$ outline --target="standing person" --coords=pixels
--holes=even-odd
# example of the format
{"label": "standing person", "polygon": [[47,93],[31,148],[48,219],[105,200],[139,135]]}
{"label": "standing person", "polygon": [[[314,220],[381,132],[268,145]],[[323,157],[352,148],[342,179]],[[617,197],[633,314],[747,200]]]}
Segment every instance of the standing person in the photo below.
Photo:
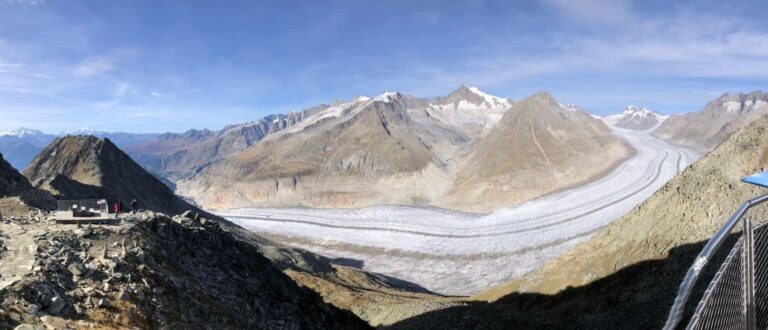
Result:
{"label": "standing person", "polygon": [[134,199],[130,204],[134,215],[135,214],[138,212],[138,203],[136,199]]}
{"label": "standing person", "polygon": [[122,202],[119,200],[117,200],[114,205],[115,219],[119,218],[119,215],[121,211]]}

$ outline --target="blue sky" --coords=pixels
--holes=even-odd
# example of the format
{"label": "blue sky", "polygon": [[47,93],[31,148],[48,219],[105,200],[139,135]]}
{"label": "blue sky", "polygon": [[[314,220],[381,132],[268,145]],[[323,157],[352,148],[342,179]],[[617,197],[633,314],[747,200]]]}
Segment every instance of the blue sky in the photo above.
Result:
{"label": "blue sky", "polygon": [[445,95],[463,83],[499,96],[519,99],[546,89],[563,103],[576,103],[599,115],[621,111],[627,104],[638,104],[666,113],[700,110],[706,102],[725,92],[764,89],[768,75],[768,22],[758,14],[761,2],[693,1],[689,2],[576,0],[512,1],[458,1],[118,1],[0,0],[0,131],[25,126],[50,132],[71,131],[84,126],[98,130],[142,132],[183,131],[190,128],[220,128],[227,124],[255,120],[267,114],[300,109],[322,103],[396,90],[421,97]]}

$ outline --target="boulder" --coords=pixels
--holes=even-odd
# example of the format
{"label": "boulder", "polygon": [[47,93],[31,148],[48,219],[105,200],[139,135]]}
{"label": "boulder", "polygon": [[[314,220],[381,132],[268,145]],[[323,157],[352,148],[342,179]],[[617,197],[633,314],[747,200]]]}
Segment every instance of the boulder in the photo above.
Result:
{"label": "boulder", "polygon": [[59,296],[54,296],[54,297],[50,299],[48,309],[49,312],[54,315],[59,314],[66,306],[66,304],[65,299]]}

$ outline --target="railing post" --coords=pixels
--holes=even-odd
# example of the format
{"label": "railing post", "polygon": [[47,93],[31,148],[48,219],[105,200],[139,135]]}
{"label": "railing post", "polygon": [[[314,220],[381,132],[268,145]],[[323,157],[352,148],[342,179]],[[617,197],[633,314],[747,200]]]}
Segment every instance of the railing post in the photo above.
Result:
{"label": "railing post", "polygon": [[754,255],[753,232],[750,219],[746,216],[743,221],[744,245],[743,244],[744,254],[744,279],[745,283],[744,301],[745,313],[746,329],[753,330],[756,328],[756,324],[754,298]]}

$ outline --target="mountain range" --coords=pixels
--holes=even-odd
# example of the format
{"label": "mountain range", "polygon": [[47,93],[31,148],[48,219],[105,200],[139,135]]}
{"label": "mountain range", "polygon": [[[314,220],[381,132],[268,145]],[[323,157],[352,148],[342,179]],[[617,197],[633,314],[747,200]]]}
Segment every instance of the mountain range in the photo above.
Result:
{"label": "mountain range", "polygon": [[57,134],[48,134],[38,130],[22,128],[17,129],[5,132],[0,132],[0,151],[8,162],[15,168],[19,170],[23,170],[39,152],[54,140],[59,137],[70,135],[90,135],[103,138],[108,138],[118,145],[123,147],[140,143],[153,139],[159,134],[140,134],[120,132],[102,132],[84,128],[74,132]]}
{"label": "mountain range", "polygon": [[[578,108],[562,105],[545,92],[518,102],[488,95],[475,88],[463,86],[446,97],[430,99],[420,99],[398,93],[385,93],[372,98],[361,97],[314,111],[295,124],[266,135],[256,145],[204,166],[187,178],[177,181],[178,193],[192,198],[205,207],[218,209],[253,206],[355,207],[376,204],[433,205],[469,211],[484,212],[532,198],[588,180],[605,172],[632,154],[631,148],[613,135],[606,125]],[[539,179],[547,184],[534,184]]]}

